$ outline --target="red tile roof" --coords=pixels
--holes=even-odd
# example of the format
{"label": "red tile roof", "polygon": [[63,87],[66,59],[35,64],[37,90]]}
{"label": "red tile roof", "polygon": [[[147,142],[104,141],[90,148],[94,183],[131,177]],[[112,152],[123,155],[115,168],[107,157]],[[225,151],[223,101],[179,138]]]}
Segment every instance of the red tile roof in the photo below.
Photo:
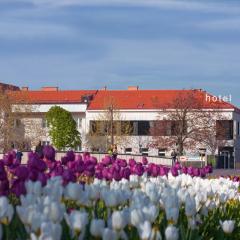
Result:
{"label": "red tile roof", "polygon": [[89,95],[94,95],[98,91],[94,90],[62,90],[60,91],[20,91],[17,93],[13,93],[15,97],[23,101],[25,100],[26,102],[35,103],[40,103],[44,104],[51,103],[80,103],[82,99],[82,96]]}
{"label": "red tile roof", "polygon": [[171,108],[175,99],[184,96],[188,97],[192,95],[191,94],[195,96],[199,99],[201,99],[203,108],[210,108],[231,109],[236,108],[232,104],[225,102],[219,102],[221,101],[215,102],[212,101],[208,102],[206,100],[206,93],[209,96],[213,96],[201,90],[135,90],[131,91],[123,90],[99,90],[95,96],[88,109],[91,110],[105,109],[110,102],[112,102],[114,106],[118,109],[152,109]]}
{"label": "red tile roof", "polygon": [[41,104],[54,103],[81,103],[82,96],[87,95],[94,95],[93,99],[88,107],[88,110],[95,110],[106,109],[107,106],[108,108],[111,101],[117,109],[140,109],[158,109],[171,108],[176,98],[184,96],[196,96],[203,104],[203,108],[216,109],[234,109],[240,111],[237,107],[227,102],[220,101],[214,102],[210,102],[206,101],[206,94],[211,97],[212,95],[201,90],[130,90],[70,90],[45,91],[25,91],[9,92],[19,99],[31,103]]}

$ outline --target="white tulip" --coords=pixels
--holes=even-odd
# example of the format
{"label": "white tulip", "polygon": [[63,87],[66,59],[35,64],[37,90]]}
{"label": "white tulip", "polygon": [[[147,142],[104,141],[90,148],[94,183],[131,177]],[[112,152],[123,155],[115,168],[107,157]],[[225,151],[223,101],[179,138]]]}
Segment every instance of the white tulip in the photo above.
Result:
{"label": "white tulip", "polygon": [[139,209],[133,209],[132,211],[131,209],[130,216],[130,224],[136,227],[138,224],[139,226],[139,223],[144,221],[144,217],[143,212]]}
{"label": "white tulip", "polygon": [[150,222],[148,221],[143,222],[145,223],[140,223],[138,227],[137,227],[140,239],[141,239],[145,240],[150,238],[152,232],[152,228]]}
{"label": "white tulip", "polygon": [[107,228],[106,227],[103,231],[102,238],[104,240],[116,240],[118,239],[118,235],[114,230]]}
{"label": "white tulip", "polygon": [[39,238],[39,240],[46,240],[44,239],[53,240],[59,240],[61,239],[62,229],[60,224],[59,223],[55,224],[51,222],[43,222],[41,225],[41,234]]}
{"label": "white tulip", "polygon": [[42,192],[42,186],[40,181],[33,182],[31,181],[26,181],[25,184],[26,190],[28,195],[29,194],[34,194],[36,196],[40,196]]}
{"label": "white tulip", "polygon": [[0,219],[4,218],[7,212],[9,202],[8,201],[7,197],[3,196],[1,197],[0,198]]}
{"label": "white tulip", "polygon": [[64,205],[60,204],[57,202],[51,202],[50,204],[46,205],[45,206],[43,211],[45,215],[49,217],[51,220],[52,221],[56,223],[57,222],[61,222],[63,218],[63,215],[65,211],[65,209]]}
{"label": "white tulip", "polygon": [[65,188],[64,193],[65,197],[72,200],[78,200],[81,193],[81,185],[80,185],[76,183],[69,183]]}
{"label": "white tulip", "polygon": [[113,229],[119,231],[123,229],[125,229],[123,228],[127,225],[127,221],[124,214],[122,213],[124,212],[118,211],[114,211],[112,215],[112,225]]}
{"label": "white tulip", "polygon": [[177,208],[167,208],[166,210],[165,208],[166,216],[167,220],[170,222],[177,223],[179,214],[179,209]]}
{"label": "white tulip", "polygon": [[100,219],[93,219],[91,222],[90,228],[90,232],[92,236],[97,237],[101,237],[105,226],[105,224],[104,220]]}
{"label": "white tulip", "polygon": [[144,214],[145,218],[145,220],[146,220],[152,223],[155,221],[159,213],[158,208],[154,205],[150,205],[152,206],[144,206],[142,210]]}
{"label": "white tulip", "polygon": [[231,220],[225,220],[224,222],[220,221],[220,224],[222,228],[225,233],[230,234],[233,232],[235,225],[235,221]]}
{"label": "white tulip", "polygon": [[170,225],[166,228],[165,232],[165,236],[166,240],[178,240],[179,234],[178,235],[178,230],[175,226],[171,225]]}
{"label": "white tulip", "polygon": [[74,234],[78,234],[85,230],[85,228],[88,222],[88,214],[86,212],[76,211],[78,210],[74,210],[69,214],[71,215],[65,214],[65,219],[70,228],[74,231]]}
{"label": "white tulip", "polygon": [[162,237],[160,231],[158,229],[154,229],[153,227],[150,238],[148,239],[153,240],[162,240]]}
{"label": "white tulip", "polygon": [[196,213],[196,206],[195,199],[191,197],[188,194],[185,200],[185,213],[187,217],[191,217],[195,215]]}

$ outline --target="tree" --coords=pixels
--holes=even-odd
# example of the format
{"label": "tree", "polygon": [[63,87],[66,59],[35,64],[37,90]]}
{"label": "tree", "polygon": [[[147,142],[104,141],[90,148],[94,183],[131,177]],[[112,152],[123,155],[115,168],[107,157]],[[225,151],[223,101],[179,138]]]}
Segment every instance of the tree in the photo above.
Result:
{"label": "tree", "polygon": [[[204,99],[202,94],[199,94],[199,90],[193,90],[189,91],[183,91],[179,94],[177,94],[173,101],[165,106],[159,113],[157,121],[155,121],[154,126],[150,129],[153,136],[153,140],[151,145],[159,147],[173,148],[177,148],[179,155],[183,155],[184,150],[194,150],[200,145],[207,142],[207,138],[209,140],[207,145],[211,145],[211,143],[213,148],[218,142],[213,143],[212,139],[216,139],[216,133],[215,129],[216,117],[214,120],[212,111],[205,111],[204,106]],[[162,116],[164,111],[164,117]]]}
{"label": "tree", "polygon": [[14,131],[14,117],[12,109],[12,100],[9,95],[8,95],[4,89],[0,88],[0,147],[3,152],[5,152],[11,148],[11,141],[15,138],[13,137]]}
{"label": "tree", "polygon": [[102,151],[106,151],[110,146],[115,144],[119,146],[124,144],[126,145],[129,140],[128,137],[133,132],[133,127],[130,122],[125,120],[119,111],[118,106],[114,98],[110,96],[104,99],[103,113],[98,114],[94,121],[90,121],[90,128],[89,132],[86,137],[87,145],[93,149],[97,149]]}
{"label": "tree", "polygon": [[50,131],[49,129],[49,134],[52,139],[53,144],[56,148],[60,150],[64,150],[66,148],[75,148],[81,144],[80,134],[77,130],[77,126],[75,121],[72,116],[71,113],[62,108],[58,106],[55,106],[50,108],[50,109],[46,114],[46,118],[49,125]]}

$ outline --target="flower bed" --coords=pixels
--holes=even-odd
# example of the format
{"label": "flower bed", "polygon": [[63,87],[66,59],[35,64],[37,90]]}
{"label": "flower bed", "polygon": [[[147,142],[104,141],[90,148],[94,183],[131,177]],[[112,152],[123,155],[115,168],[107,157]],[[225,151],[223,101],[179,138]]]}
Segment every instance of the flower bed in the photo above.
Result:
{"label": "flower bed", "polygon": [[44,147],[44,159],[40,159],[37,154],[32,152],[28,154],[29,159],[26,165],[22,165],[17,161],[15,152],[10,152],[4,156],[3,160],[0,163],[0,195],[7,195],[12,193],[18,196],[26,193],[25,185],[24,182],[28,180],[41,182],[43,186],[46,185],[47,180],[55,176],[62,176],[65,185],[70,182],[82,182],[91,178],[104,179],[109,181],[114,180],[119,181],[123,179],[128,179],[132,175],[142,176],[147,175],[148,177],[167,176],[170,172],[173,176],[177,176],[182,173],[192,176],[198,176],[203,177],[212,172],[212,166],[207,166],[203,168],[183,167],[177,162],[172,168],[165,166],[148,162],[146,157],[142,157],[142,162],[136,162],[133,158],[128,161],[121,159],[114,159],[109,156],[105,156],[101,162],[97,162],[97,159],[88,153],[84,153],[83,155],[76,155],[73,151],[69,151],[60,161],[55,160],[55,150],[50,146]]}
{"label": "flower bed", "polygon": [[17,162],[13,153],[8,153],[0,163],[1,192],[0,203],[0,238],[13,240],[18,239],[48,240],[71,239],[165,239],[169,240],[180,239],[240,239],[240,194],[238,190],[239,182],[235,182],[225,178],[212,179],[202,178],[211,171],[211,166],[202,169],[192,168],[182,168],[178,163],[172,168],[148,163],[145,157],[141,163],[137,163],[133,159],[128,162],[120,159],[115,160],[107,156],[99,163],[87,153],[82,156],[69,152],[59,162],[55,160],[54,148],[48,147],[43,150],[45,157],[43,161],[34,153],[29,154],[29,160],[27,166],[22,166]]}

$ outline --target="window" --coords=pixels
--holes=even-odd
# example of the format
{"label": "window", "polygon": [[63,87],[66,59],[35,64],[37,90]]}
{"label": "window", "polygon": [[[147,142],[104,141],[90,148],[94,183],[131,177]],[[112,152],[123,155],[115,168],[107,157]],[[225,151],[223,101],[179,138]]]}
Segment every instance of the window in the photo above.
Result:
{"label": "window", "polygon": [[46,128],[50,126],[49,125],[47,121],[47,119],[43,118],[42,121],[42,128]]}
{"label": "window", "polygon": [[138,136],[146,136],[150,134],[150,122],[148,121],[138,121]]}
{"label": "window", "polygon": [[81,151],[81,145],[79,145],[75,147],[75,151]]}
{"label": "window", "polygon": [[50,145],[50,142],[48,141],[42,141],[42,145],[45,146]]}
{"label": "window", "polygon": [[125,148],[125,153],[128,154],[132,154],[132,148]]}
{"label": "window", "polygon": [[148,156],[148,148],[140,148],[140,152],[142,155],[143,156]]}
{"label": "window", "polygon": [[93,152],[99,152],[99,148],[95,148],[95,147],[90,150]]}
{"label": "window", "polygon": [[14,126],[15,128],[19,128],[21,124],[21,120],[19,119],[14,119]]}
{"label": "window", "polygon": [[233,121],[231,120],[217,120],[216,123],[216,136],[217,140],[229,140],[233,139]]}
{"label": "window", "polygon": [[82,128],[82,119],[78,117],[77,120],[77,128],[80,129]]}
{"label": "window", "polygon": [[163,157],[167,156],[166,155],[166,148],[159,148],[158,151],[158,156]]}
{"label": "window", "polygon": [[238,121],[237,123],[237,134],[239,137],[240,133],[240,123]]}

